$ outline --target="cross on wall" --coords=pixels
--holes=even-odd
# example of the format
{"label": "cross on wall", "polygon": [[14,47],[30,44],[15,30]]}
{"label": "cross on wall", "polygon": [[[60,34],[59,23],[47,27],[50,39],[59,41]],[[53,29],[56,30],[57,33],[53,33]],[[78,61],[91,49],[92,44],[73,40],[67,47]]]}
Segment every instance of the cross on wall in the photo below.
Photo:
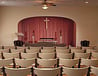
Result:
{"label": "cross on wall", "polygon": [[45,22],[46,30],[48,29],[48,23],[50,20],[49,21],[47,17],[44,21]]}

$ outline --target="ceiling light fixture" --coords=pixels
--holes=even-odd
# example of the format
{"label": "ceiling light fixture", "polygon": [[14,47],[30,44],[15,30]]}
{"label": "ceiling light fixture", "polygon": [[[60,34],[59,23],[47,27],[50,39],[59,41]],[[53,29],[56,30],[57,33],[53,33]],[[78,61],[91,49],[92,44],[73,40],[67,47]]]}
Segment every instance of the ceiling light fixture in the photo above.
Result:
{"label": "ceiling light fixture", "polygon": [[86,0],[83,2],[87,4],[89,2]]}
{"label": "ceiling light fixture", "polygon": [[89,3],[87,1],[84,3]]}
{"label": "ceiling light fixture", "polygon": [[48,7],[45,3],[42,7],[42,9],[48,9]]}

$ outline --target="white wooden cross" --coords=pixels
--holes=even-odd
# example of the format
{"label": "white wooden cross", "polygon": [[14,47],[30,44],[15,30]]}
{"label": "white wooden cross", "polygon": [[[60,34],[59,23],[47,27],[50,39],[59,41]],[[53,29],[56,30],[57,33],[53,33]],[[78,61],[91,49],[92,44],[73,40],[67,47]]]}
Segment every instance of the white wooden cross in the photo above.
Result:
{"label": "white wooden cross", "polygon": [[44,21],[46,25],[46,31],[48,28],[48,21],[51,21],[47,19],[49,18],[46,18]]}

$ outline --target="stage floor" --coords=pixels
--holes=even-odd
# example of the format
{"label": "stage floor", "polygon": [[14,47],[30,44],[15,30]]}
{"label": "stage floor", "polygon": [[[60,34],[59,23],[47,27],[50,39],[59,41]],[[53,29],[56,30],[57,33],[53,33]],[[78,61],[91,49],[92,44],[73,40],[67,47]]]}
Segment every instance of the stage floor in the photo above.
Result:
{"label": "stage floor", "polygon": [[37,46],[35,47],[40,46],[44,46],[49,47],[58,46],[63,47],[67,45],[63,44],[57,44],[54,42],[40,42],[36,43],[32,44],[34,43],[25,43],[25,46]]}

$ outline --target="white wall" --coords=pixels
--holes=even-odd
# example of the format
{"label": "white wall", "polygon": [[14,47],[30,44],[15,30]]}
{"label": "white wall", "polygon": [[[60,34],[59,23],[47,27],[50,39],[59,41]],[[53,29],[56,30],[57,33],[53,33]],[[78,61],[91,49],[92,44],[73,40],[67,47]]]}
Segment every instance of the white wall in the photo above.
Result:
{"label": "white wall", "polygon": [[19,21],[22,19],[29,17],[40,16],[58,16],[65,17],[73,19],[76,23],[76,44],[79,45],[81,40],[85,40],[86,39],[91,41],[91,45],[97,45],[98,47],[98,34],[97,36],[98,29],[97,31],[98,25],[98,7],[75,7],[75,6],[73,7],[69,6],[71,7],[66,6],[58,7],[60,6],[52,7],[51,7],[47,10],[42,10],[41,7],[36,7],[32,6],[30,7],[1,7],[0,10],[0,45],[13,45],[13,40],[17,38],[14,34],[14,33],[18,31],[17,30],[18,26],[17,26]]}

